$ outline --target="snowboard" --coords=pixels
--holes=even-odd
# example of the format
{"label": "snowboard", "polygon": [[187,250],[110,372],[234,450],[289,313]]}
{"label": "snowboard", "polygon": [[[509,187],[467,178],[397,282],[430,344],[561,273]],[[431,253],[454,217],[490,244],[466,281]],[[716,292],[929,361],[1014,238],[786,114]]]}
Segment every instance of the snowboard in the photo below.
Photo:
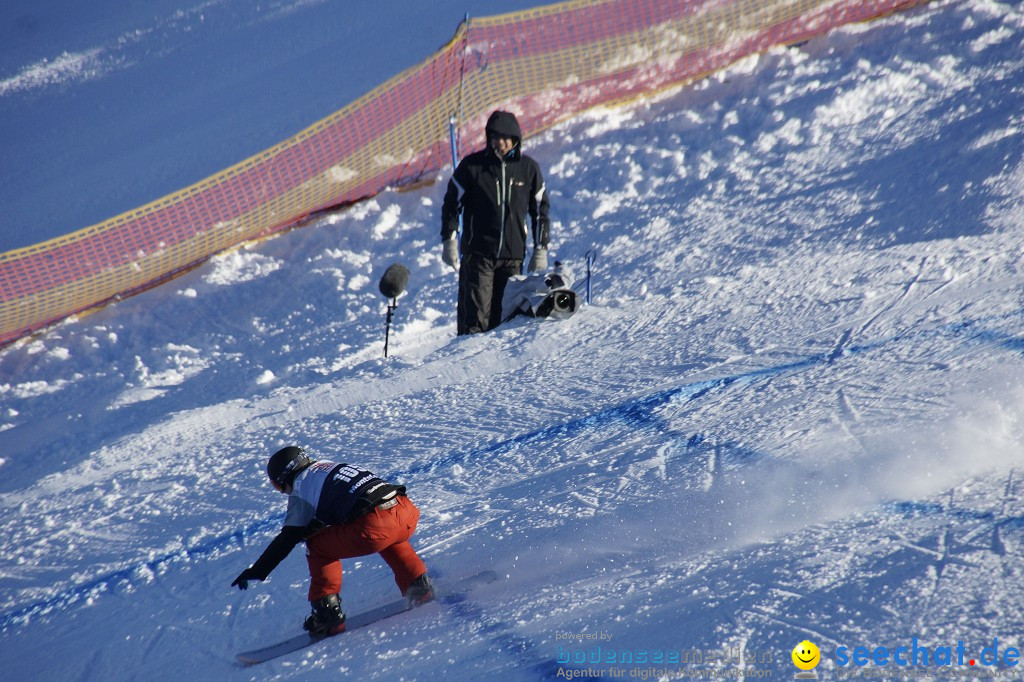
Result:
{"label": "snowboard", "polygon": [[[346,617],[346,628],[343,632],[333,636],[322,636],[305,633],[268,646],[237,654],[238,661],[246,665],[262,663],[316,644],[326,639],[331,639],[404,612],[411,609],[402,598],[356,615]],[[435,584],[435,600],[444,602],[455,600],[477,586],[490,583],[497,579],[497,574],[490,569],[461,579],[447,586],[442,579]]]}

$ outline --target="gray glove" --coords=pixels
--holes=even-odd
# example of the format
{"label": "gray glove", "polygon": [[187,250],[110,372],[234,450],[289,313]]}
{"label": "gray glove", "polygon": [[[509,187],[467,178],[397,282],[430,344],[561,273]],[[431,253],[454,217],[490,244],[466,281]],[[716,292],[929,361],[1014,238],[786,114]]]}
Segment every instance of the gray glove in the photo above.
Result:
{"label": "gray glove", "polygon": [[459,267],[459,257],[457,244],[455,238],[450,238],[442,241],[442,262],[457,271]]}
{"label": "gray glove", "polygon": [[537,246],[534,250],[528,268],[529,273],[547,269],[547,250],[545,247]]}

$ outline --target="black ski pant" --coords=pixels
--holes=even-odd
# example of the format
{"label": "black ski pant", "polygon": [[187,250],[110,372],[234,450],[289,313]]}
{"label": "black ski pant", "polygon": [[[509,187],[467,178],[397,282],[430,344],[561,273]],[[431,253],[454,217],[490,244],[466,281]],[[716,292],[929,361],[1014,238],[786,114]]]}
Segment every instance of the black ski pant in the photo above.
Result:
{"label": "black ski pant", "polygon": [[471,253],[463,254],[460,266],[457,317],[458,334],[462,335],[486,331],[499,325],[502,321],[502,300],[507,283],[510,277],[521,274],[523,260],[493,259]]}

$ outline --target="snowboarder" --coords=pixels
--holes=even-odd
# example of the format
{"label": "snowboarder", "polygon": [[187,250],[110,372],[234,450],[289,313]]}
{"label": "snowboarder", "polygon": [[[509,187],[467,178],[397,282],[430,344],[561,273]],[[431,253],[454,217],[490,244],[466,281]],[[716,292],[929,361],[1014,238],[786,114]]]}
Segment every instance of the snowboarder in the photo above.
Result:
{"label": "snowboarder", "polygon": [[[442,261],[459,272],[457,315],[459,335],[486,331],[500,325],[502,299],[508,278],[521,273],[528,243],[527,213],[531,219],[533,252],[528,269],[530,273],[546,269],[549,240],[548,198],[542,174],[536,161],[521,152],[521,129],[515,115],[504,111],[494,111],[486,123],[487,147],[468,156],[457,166],[448,185],[441,211]],[[461,212],[463,223],[461,239],[462,262],[455,241]]]}
{"label": "snowboarder", "polygon": [[289,496],[284,526],[255,563],[238,575],[231,586],[246,590],[251,580],[263,581],[300,541],[306,540],[310,579],[308,598],[313,610],[302,626],[313,635],[336,635],[345,629],[345,616],[341,607],[342,559],[379,553],[394,573],[396,583],[410,605],[419,605],[433,600],[434,590],[424,564],[409,542],[419,519],[419,510],[406,496],[406,487],[386,483],[371,472],[348,464],[312,459],[300,447],[288,446],[274,453],[267,463],[267,472],[274,489]]}

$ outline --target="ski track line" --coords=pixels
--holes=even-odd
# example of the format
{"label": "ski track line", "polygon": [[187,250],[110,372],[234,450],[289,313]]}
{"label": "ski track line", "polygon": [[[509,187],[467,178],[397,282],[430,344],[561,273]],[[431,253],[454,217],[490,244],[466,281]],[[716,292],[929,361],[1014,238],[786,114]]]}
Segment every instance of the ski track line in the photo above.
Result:
{"label": "ski track line", "polygon": [[[836,348],[828,352],[812,354],[800,360],[668,388],[583,417],[493,443],[477,449],[454,453],[395,474],[395,478],[435,472],[442,467],[514,450],[525,445],[544,442],[560,436],[572,438],[614,422],[641,427],[657,423],[656,409],[677,401],[691,402],[717,389],[800,371],[835,362]],[[120,581],[128,581],[139,571],[150,571],[158,575],[161,569],[180,561],[207,558],[235,543],[244,546],[246,537],[264,534],[279,527],[284,515],[279,513],[191,548],[184,548],[144,562],[140,562],[61,591],[51,597],[13,610],[0,616],[0,632],[12,626],[25,624],[34,616],[65,608],[113,589],[112,585]],[[847,346],[837,357],[852,356],[873,351],[893,343],[903,343],[934,338],[956,338],[964,336],[966,341],[993,345],[1018,354],[1024,353],[1024,338],[984,327],[984,324],[1022,317],[1024,309],[1005,314],[944,324],[935,328],[897,334],[885,339]],[[901,502],[887,508],[899,514],[948,513],[958,516],[958,512],[933,503]],[[1024,522],[1022,518],[1006,520],[1013,523]],[[988,512],[986,518],[993,519],[995,514]]]}
{"label": "ski track line", "polygon": [[494,522],[497,519],[489,519],[483,522],[466,528],[461,531],[450,535],[442,539],[438,539],[430,545],[422,546],[418,551],[419,554],[428,556],[432,554],[437,550],[458,538],[478,530]]}
{"label": "ski track line", "polygon": [[917,273],[913,275],[909,281],[904,283],[901,289],[895,298],[868,319],[857,331],[858,336],[862,335],[877,321],[884,315],[906,300],[921,278],[927,258],[927,255],[921,259],[918,265]]}
{"label": "ski track line", "polygon": [[1014,469],[1011,468],[1008,474],[1001,505],[1000,514],[1001,515],[1005,513],[1006,505],[1012,492],[1013,486]]}
{"label": "ski track line", "polygon": [[5,631],[13,625],[26,624],[33,616],[43,615],[113,591],[117,583],[130,580],[141,572],[160,575],[163,568],[184,560],[190,561],[209,557],[235,543],[244,546],[245,538],[250,535],[261,534],[277,529],[285,519],[282,513],[252,524],[242,531],[235,531],[193,548],[184,548],[151,560],[140,562],[61,591],[52,597],[0,616],[0,631]]}
{"label": "ski track line", "polygon": [[922,516],[931,516],[944,514],[957,521],[980,521],[996,523],[1003,526],[1019,526],[1024,527],[1024,515],[1020,515],[997,520],[997,513],[990,511],[982,511],[960,507],[954,508],[949,508],[945,505],[934,502],[920,501],[899,501],[884,504],[879,507],[882,511],[909,519]]}
{"label": "ski track line", "polygon": [[931,550],[909,540],[902,543],[904,547],[919,551],[926,556],[931,557],[927,564],[934,568],[934,579],[925,596],[924,603],[916,615],[915,630],[919,632],[924,631],[928,618],[933,613],[936,602],[946,600],[949,595],[941,593],[941,588],[946,567],[950,565],[959,565],[973,568],[975,564],[956,557],[957,554],[972,553],[986,548],[974,547],[964,543],[957,543],[950,519],[943,531],[937,534],[937,550]]}
{"label": "ski track line", "polygon": [[831,644],[835,647],[841,646],[842,641],[839,637],[826,634],[822,631],[813,629],[807,625],[793,620],[782,618],[776,615],[764,612],[757,606],[742,610],[743,612],[755,618],[761,618],[765,620],[788,628],[794,630],[807,632],[816,641],[825,641]]}

